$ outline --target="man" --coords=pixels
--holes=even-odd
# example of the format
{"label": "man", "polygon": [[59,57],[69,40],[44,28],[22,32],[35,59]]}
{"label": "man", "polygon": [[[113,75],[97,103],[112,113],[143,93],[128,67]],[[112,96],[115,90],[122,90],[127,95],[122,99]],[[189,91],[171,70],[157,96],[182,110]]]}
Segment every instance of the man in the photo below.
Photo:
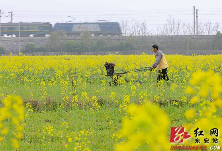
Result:
{"label": "man", "polygon": [[163,79],[167,81],[168,83],[169,79],[167,74],[167,70],[168,66],[167,61],[164,54],[161,50],[158,50],[158,45],[154,45],[152,46],[153,52],[154,52],[157,54],[155,55],[156,59],[154,63],[150,68],[151,71],[156,68],[157,68],[158,72],[157,82],[158,82]]}

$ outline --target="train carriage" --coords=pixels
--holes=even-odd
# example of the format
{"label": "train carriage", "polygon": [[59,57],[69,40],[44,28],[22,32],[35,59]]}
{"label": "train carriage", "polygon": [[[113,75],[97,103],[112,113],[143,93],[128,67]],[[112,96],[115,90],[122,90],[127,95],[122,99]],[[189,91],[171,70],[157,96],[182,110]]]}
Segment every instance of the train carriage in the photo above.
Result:
{"label": "train carriage", "polygon": [[[52,24],[48,23],[36,22],[29,23],[25,23],[21,22],[20,25],[20,36],[23,37],[30,37],[28,36],[33,35],[35,37],[43,37],[50,34],[52,31]],[[19,23],[1,23],[1,35],[8,35],[6,36],[12,35],[10,36],[15,35],[17,38],[19,35]]]}

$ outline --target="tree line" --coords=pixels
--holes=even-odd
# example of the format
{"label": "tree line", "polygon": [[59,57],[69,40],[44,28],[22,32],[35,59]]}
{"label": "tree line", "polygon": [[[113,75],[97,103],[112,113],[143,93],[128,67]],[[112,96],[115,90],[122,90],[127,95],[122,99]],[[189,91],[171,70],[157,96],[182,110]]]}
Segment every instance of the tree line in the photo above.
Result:
{"label": "tree line", "polygon": [[68,41],[64,31],[54,31],[56,32],[52,32],[45,45],[46,46],[41,47],[37,47],[36,44],[32,43],[26,44],[23,50],[22,51],[23,53],[42,52],[80,52],[78,53],[84,52],[88,52],[107,51],[117,51],[130,50],[134,50],[135,48],[133,44],[132,42],[131,44],[130,38],[125,41],[121,41],[117,42],[118,41],[110,42],[106,41],[102,36],[97,40],[96,41],[92,40],[92,36],[91,36],[90,32],[87,31],[82,33],[80,41],[69,40]]}
{"label": "tree line", "polygon": [[[130,50],[129,52],[146,52],[150,49],[153,44],[158,44],[162,50],[169,50],[169,53],[180,52],[184,54],[182,51],[187,50],[222,50],[222,33],[218,31],[217,34],[209,37],[207,36],[202,37],[200,36],[193,37],[192,35],[188,36],[142,36],[138,37],[132,36],[128,36],[120,39],[118,38],[110,40],[106,39],[102,36],[96,38],[98,39],[93,38],[89,32],[84,32],[79,40],[69,40],[65,35],[64,31],[57,31],[52,33],[50,37],[48,37],[45,45],[40,47],[33,43],[29,43],[25,45],[21,51],[23,53],[46,52],[77,52],[77,54],[81,54],[84,52],[115,52],[127,51]],[[8,53],[4,48],[0,46],[0,54]],[[152,51],[149,52],[152,53]]]}
{"label": "tree line", "polygon": [[[120,23],[123,35],[126,36],[132,35],[135,36],[141,36],[160,35],[194,35],[194,28],[193,23],[186,22],[179,19],[176,19],[172,17],[168,17],[165,24],[156,26],[156,30],[151,30],[149,27],[149,26],[145,20],[144,21],[132,20],[123,19]],[[196,35],[214,35],[218,32],[220,28],[220,24],[218,23],[213,23],[209,21],[207,22],[199,22],[196,28]]]}
{"label": "tree line", "polygon": [[[52,32],[45,46],[43,47],[38,47],[34,44],[28,44],[23,50],[23,52],[77,52],[81,53],[82,52],[109,51],[113,51],[142,50],[147,50],[153,43],[161,45],[163,50],[222,50],[222,34],[219,30],[219,24],[216,23],[214,24],[210,22],[203,23],[199,22],[198,25],[198,30],[196,35],[214,35],[213,39],[201,38],[197,38],[193,37],[193,25],[189,23],[183,22],[181,20],[169,17],[164,25],[157,27],[156,33],[150,31],[145,21],[141,22],[137,21],[133,21],[123,20],[120,23],[123,35],[127,37],[125,40],[119,40],[113,41],[105,40],[102,36],[97,40],[92,40],[92,35],[88,32],[84,32],[81,36],[81,40],[79,41],[67,40],[64,31]],[[190,37],[186,39],[182,39],[173,38],[165,40],[151,39],[151,40],[146,36],[154,36],[152,35],[163,36],[173,36],[190,35]],[[142,36],[142,39],[138,40],[138,39],[134,37]]]}

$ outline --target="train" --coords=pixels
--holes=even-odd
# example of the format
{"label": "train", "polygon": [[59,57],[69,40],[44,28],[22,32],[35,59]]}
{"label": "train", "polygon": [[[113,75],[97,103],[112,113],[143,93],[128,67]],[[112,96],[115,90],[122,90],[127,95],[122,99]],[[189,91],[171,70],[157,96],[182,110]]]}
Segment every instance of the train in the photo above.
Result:
{"label": "train", "polygon": [[[38,37],[43,37],[50,34],[52,31],[52,24],[48,23],[34,22],[30,23],[1,23],[1,36],[9,36],[16,35],[14,36],[19,37],[19,34],[22,37],[28,37],[32,35]],[[20,31],[19,29],[20,26]]]}
{"label": "train", "polygon": [[[58,30],[62,30],[65,31],[67,36],[72,36],[72,35],[76,36],[80,36],[82,33],[86,31],[90,32],[93,36],[118,36],[122,35],[120,25],[118,22],[95,22],[75,23],[55,23],[54,26],[51,23],[47,22],[34,22],[26,23],[20,22],[22,23],[1,23],[1,36],[8,36],[25,37],[33,36],[34,37],[44,37],[48,35],[52,32],[54,32]],[[20,26],[20,31],[19,29]]]}

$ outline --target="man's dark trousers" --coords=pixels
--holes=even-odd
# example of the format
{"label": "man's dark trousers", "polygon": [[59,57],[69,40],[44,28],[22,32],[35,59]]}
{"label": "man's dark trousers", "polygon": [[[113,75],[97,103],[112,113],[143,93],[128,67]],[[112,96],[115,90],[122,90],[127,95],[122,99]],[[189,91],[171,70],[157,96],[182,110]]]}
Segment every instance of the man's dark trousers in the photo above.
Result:
{"label": "man's dark trousers", "polygon": [[169,78],[167,74],[167,68],[163,69],[158,71],[157,83],[158,82],[163,79],[167,81],[169,81]]}

